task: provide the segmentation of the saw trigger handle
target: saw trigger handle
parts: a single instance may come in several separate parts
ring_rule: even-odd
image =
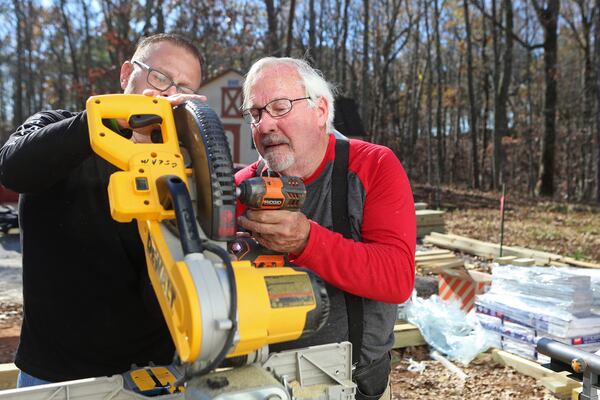
[[[159,115],[153,114],[135,114],[131,115],[128,121],[129,126],[133,129],[141,128],[146,126],[155,125],[161,124],[163,120]]]

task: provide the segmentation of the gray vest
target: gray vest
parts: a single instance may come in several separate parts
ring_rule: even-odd
[[[361,355],[359,365],[365,365],[384,356],[392,348],[394,341],[393,330],[397,314],[397,305],[363,298],[363,327]],[[318,332],[307,338],[271,346],[272,351],[277,351],[348,340],[349,335],[347,310],[345,296],[343,291],[327,283],[327,288],[330,299],[330,313],[326,325]],[[331,204],[331,194],[333,162],[329,161],[318,177],[307,185],[307,196],[302,212],[309,218],[325,228],[333,230],[333,224]],[[366,192],[357,175],[348,170],[347,174],[348,194],[348,211],[352,238],[357,241],[361,241],[361,229]],[[335,249],[324,248],[320,251],[335,251]]]

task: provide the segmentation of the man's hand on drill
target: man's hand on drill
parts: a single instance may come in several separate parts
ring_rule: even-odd
[[[300,254],[304,249],[307,243],[310,231],[310,224],[308,219],[303,213],[299,212],[283,210],[248,210],[245,215],[238,218],[238,224],[244,228],[252,232],[252,236],[262,245],[267,248],[282,253]]]

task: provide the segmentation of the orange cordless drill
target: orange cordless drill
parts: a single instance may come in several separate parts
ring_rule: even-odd
[[[254,210],[283,210],[296,211],[300,209],[304,203],[306,196],[306,189],[301,179],[297,177],[280,176],[282,177],[254,177],[241,182],[236,192],[241,203]],[[287,256],[283,254],[270,250],[262,246],[253,237],[239,237],[229,243],[229,250],[240,260],[250,260],[255,267],[279,267],[287,264]]]

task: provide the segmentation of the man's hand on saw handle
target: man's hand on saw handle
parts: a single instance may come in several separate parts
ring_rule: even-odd
[[[191,100],[206,101],[207,97],[203,95],[195,94],[190,94],[176,93],[172,95],[166,96],[160,96],[160,92],[156,90],[152,89],[146,89],[143,91],[143,95],[150,96],[163,97],[170,102],[173,107],[182,104],[183,102]]]
[[[247,210],[245,216],[238,217],[238,224],[252,233],[252,235],[262,246],[275,251],[283,253],[300,254],[304,249],[307,243],[310,231],[310,223],[306,216],[302,213],[297,211],[277,210]]]

